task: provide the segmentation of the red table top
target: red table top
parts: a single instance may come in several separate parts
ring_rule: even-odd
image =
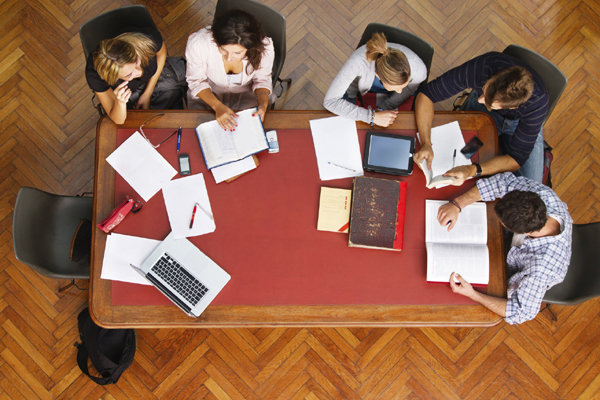
[[[366,172],[367,176],[408,181],[404,243],[404,250],[400,252],[348,247],[348,234],[316,231],[321,186],[352,189],[352,178],[320,182],[310,130],[278,130],[280,152],[275,154],[259,153],[260,166],[232,182],[216,184],[211,172],[207,171],[194,130],[184,128],[181,143],[181,153],[189,153],[192,173],[204,173],[216,225],[215,232],[188,239],[232,276],[230,281],[211,304],[216,305],[308,305],[475,304],[465,297],[453,294],[448,285],[426,283],[425,216],[425,199],[452,199],[474,186],[473,180],[462,186],[428,190],[425,186],[425,177],[416,165],[411,177],[397,177]],[[170,231],[163,195],[160,191],[145,204],[141,212],[129,215],[113,232],[162,240]],[[112,305],[171,305],[170,301],[153,287],[112,281]],[[138,194],[117,173],[115,192],[115,204],[122,202],[126,194],[141,201]],[[177,170],[176,137],[157,149]],[[149,129],[144,131],[153,144],[162,141],[173,130]],[[118,133],[118,146],[136,130],[120,129]],[[359,131],[360,148],[364,149],[365,131]],[[476,131],[463,131],[466,141],[476,135]],[[387,131],[415,137],[415,131]]]

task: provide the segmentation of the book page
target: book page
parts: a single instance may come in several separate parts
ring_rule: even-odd
[[[348,231],[350,216],[352,190],[348,189],[339,189],[335,188],[321,187],[321,192],[320,196],[318,220],[317,225],[317,230],[347,233]]]
[[[208,169],[209,168],[238,160],[268,148],[265,133],[259,116],[251,117],[256,109],[248,109],[237,113],[239,117],[236,121],[238,125],[235,131],[231,132],[220,127],[216,120],[204,123],[198,126],[196,130],[197,134]]]
[[[431,139],[434,156],[432,164],[432,176],[435,177],[443,174],[454,167],[472,164],[470,159],[466,159],[460,151],[465,145],[463,134],[457,121],[436,127],[431,129]],[[420,139],[418,132],[416,136]],[[456,150],[456,156],[453,155]]]
[[[448,243],[487,244],[487,209],[485,203],[481,202],[474,203],[464,208],[459,215],[458,220],[453,229],[449,233],[446,226],[441,226],[437,218],[438,210],[440,206],[448,203],[447,201],[435,200],[426,200],[426,242]]]
[[[476,244],[470,245],[427,243],[427,281],[432,282],[449,282],[450,276],[452,272],[456,272],[462,276],[466,281],[472,284],[488,284],[489,280],[489,253],[487,245],[480,245]]]

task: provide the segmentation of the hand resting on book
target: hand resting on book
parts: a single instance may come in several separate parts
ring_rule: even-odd
[[[455,178],[454,182],[450,184],[456,186],[461,186],[466,180],[470,178],[471,172],[471,165],[466,166],[459,166],[451,169],[442,175],[446,177],[451,177]]]
[[[448,225],[448,231],[452,230],[456,223],[458,219],[459,215],[459,209],[453,204],[449,202],[449,203],[443,205],[438,209],[438,213],[437,218],[440,223],[440,225],[444,226]]]

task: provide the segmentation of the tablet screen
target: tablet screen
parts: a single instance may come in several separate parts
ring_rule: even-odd
[[[408,170],[411,153],[411,141],[399,138],[372,135],[370,141],[368,164],[373,166],[403,170]]]

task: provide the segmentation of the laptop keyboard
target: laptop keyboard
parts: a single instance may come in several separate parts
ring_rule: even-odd
[[[166,252],[157,261],[150,270],[164,281],[177,293],[194,306],[197,305],[209,290],[209,289],[193,276],[174,259]]]

